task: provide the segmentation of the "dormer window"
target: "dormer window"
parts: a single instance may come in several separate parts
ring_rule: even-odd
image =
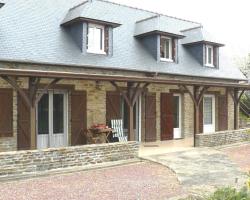
[[[173,48],[172,45],[172,38],[164,36],[161,36],[160,41],[160,60],[163,61],[168,61],[173,62],[172,49]]]
[[[88,28],[87,45],[87,52],[89,53],[102,54],[106,54],[105,51],[104,43],[105,37],[105,27],[101,25],[93,24],[88,24]]]
[[[206,66],[212,67],[216,66],[214,64],[214,56],[213,58],[214,54],[213,49],[214,51],[213,46],[207,45],[206,46]]]

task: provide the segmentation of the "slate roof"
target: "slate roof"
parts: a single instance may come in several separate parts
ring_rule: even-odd
[[[113,26],[118,26],[122,23],[120,22],[119,22],[117,18],[114,14],[115,14],[113,9],[112,6],[109,6],[103,7],[102,3],[95,3],[97,2],[92,3],[88,3],[88,1],[84,1],[84,2],[70,9],[66,16],[62,22],[62,24],[65,24],[76,19],[82,19],[80,18],[87,19],[92,19],[98,21],[107,22],[113,24],[115,25]]]
[[[205,42],[209,43],[216,44],[219,46],[224,46],[224,45],[207,31],[201,26],[198,27],[186,30],[181,31],[186,37],[181,40],[181,43],[184,44],[190,44],[200,42]]]
[[[122,25],[114,29],[113,36],[113,56],[94,55],[92,54],[83,55],[80,49],[74,41],[69,33],[60,25],[68,14],[71,8],[83,3],[81,0],[7,0],[5,6],[0,9],[0,60],[18,60],[28,62],[33,62],[50,63],[68,65],[73,65],[81,67],[88,66],[99,67],[109,69],[117,69],[142,71],[191,76],[220,78],[238,80],[245,79],[242,73],[222,56],[220,58],[220,69],[214,69],[203,67],[183,46],[180,41],[178,46],[179,64],[173,63],[157,62],[155,59],[139,41],[134,36],[136,22],[157,15],[157,13],[134,8],[100,0],[93,0],[93,2],[87,2],[82,6],[88,6],[89,10],[89,15],[95,15],[99,16],[103,15],[110,20],[121,23]],[[162,19],[172,21],[181,30],[193,28],[202,25],[198,23],[167,16],[163,15]]]
[[[172,18],[167,18],[162,15],[155,15],[155,16],[145,19],[141,20],[136,22],[135,29],[135,36],[138,36],[153,32],[158,31],[156,32],[161,32],[175,35],[180,37],[184,37],[184,35],[179,31],[183,28],[181,26],[180,28],[176,22],[176,19]]]

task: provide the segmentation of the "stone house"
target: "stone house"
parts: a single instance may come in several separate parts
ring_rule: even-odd
[[[216,131],[238,129],[238,101],[240,96],[249,86],[243,74],[229,62],[219,51],[224,45],[215,39],[198,23],[126,6],[102,0],[62,0],[58,1],[44,0],[9,0],[5,2],[1,0],[0,21],[0,151],[6,151],[56,147],[61,146],[82,145],[86,143],[82,135],[82,131],[94,124],[110,124],[110,119],[123,119],[125,131],[131,141],[152,141],[177,139],[191,137],[199,133],[211,133]]]

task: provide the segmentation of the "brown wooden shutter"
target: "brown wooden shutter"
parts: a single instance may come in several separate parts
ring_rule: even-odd
[[[176,61],[176,39],[172,38],[172,58],[175,63]]]
[[[104,50],[108,55],[109,51],[109,27],[107,26],[105,26],[104,31]]]
[[[31,146],[31,141],[30,122],[30,108],[26,105],[24,100],[23,99],[19,94],[17,99],[18,101],[18,113],[17,132],[17,142],[18,150],[29,150]]]
[[[87,127],[87,105],[86,92],[84,91],[73,91],[71,94],[71,145],[73,146],[86,144],[85,138],[83,134],[83,132]]]
[[[162,93],[161,96],[161,140],[169,140],[173,139],[173,129],[174,125],[173,114],[173,94],[169,93]]]
[[[213,64],[216,68],[218,65],[218,58],[217,55],[218,57],[217,51],[218,51],[217,47],[213,47]]]
[[[228,106],[227,95],[219,95],[218,98],[218,127],[219,131],[223,131],[228,129]]]
[[[154,93],[147,93],[145,97],[145,141],[148,142],[152,142],[156,141],[156,94]]]
[[[203,65],[205,66],[207,63],[207,53],[206,46],[204,43],[203,48]]]
[[[0,89],[0,137],[12,137],[13,135],[13,90],[11,89]]]
[[[106,124],[110,126],[111,125],[110,123],[112,119],[121,119],[121,97],[119,92],[108,91],[106,94]]]

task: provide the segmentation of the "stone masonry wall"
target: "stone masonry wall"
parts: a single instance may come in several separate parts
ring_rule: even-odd
[[[75,90],[85,90],[87,93],[87,127],[89,127],[95,123],[106,123],[106,91],[113,91],[116,89],[108,82],[103,82],[103,81],[96,83],[95,81],[73,80],[62,80],[57,84],[68,85],[73,85],[75,88]],[[182,106],[182,135],[184,138],[192,136],[194,131],[194,108],[193,103],[188,93],[185,93],[182,97],[183,101]],[[0,138],[0,152],[7,151],[15,151],[17,148],[17,94],[14,90],[13,95],[13,104],[14,108],[13,117],[13,123],[14,131],[13,137],[9,138]],[[160,140],[160,94],[163,92],[168,92],[172,89],[178,89],[178,87],[174,85],[155,84],[151,84],[148,88],[149,92],[156,92],[156,120],[157,140]],[[229,129],[233,129],[233,102],[230,96],[228,94],[228,119]],[[68,107],[69,111],[68,120],[69,120],[68,129],[68,144],[71,144],[70,137],[71,139],[71,134],[70,101],[71,97],[69,92],[69,103]],[[19,78],[18,81],[19,85],[23,88],[27,88],[28,82],[26,78]],[[0,78],[0,88],[10,88],[12,87]],[[210,91],[219,91],[223,94],[223,89],[215,88],[211,88]],[[50,79],[42,79],[42,83],[48,83]],[[120,86],[125,86],[124,83],[119,83]]]
[[[0,179],[18,177],[31,175],[35,175],[42,172],[47,172],[51,170],[55,170],[73,167],[80,167],[93,166],[96,164],[125,160],[136,159],[138,156],[139,143],[135,142],[128,142],[126,143],[118,143],[106,144],[90,145],[71,147],[59,148],[55,148],[43,150],[21,151],[8,152],[4,152],[0,153]]]
[[[209,134],[200,134],[196,135],[196,146],[201,147],[212,147],[217,146],[230,144],[240,142],[246,141],[250,141],[250,129],[241,129],[239,130],[222,131]]]

